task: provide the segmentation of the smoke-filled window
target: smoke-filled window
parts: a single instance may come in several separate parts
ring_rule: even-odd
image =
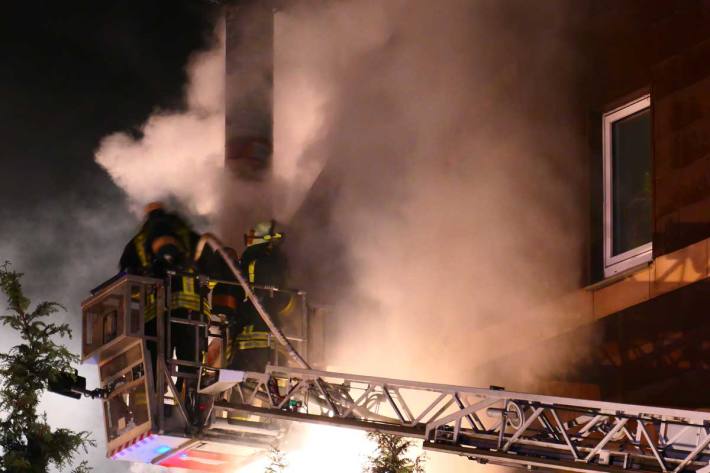
[[[651,259],[652,220],[651,163],[651,129],[650,96],[645,96],[605,114],[603,118],[604,142],[604,234],[605,276],[610,276]]]

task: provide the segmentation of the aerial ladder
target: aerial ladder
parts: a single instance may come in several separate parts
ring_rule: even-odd
[[[710,472],[710,413],[512,392],[497,387],[481,388],[439,384],[312,370],[308,358],[313,319],[302,291],[294,291],[303,301],[298,333],[285,333],[264,309],[254,290],[279,291],[283,288],[254,288],[248,284],[216,238],[208,234],[201,239],[197,254],[207,245],[223,257],[237,281],[214,281],[204,276],[193,276],[203,288],[215,282],[240,285],[273,334],[274,357],[263,373],[225,369],[203,359],[178,360],[168,352],[171,323],[189,324],[194,328],[196,345],[200,338],[228,339],[229,325],[219,318],[187,320],[170,317],[170,277],[164,280],[131,275],[116,277],[93,291],[93,295],[82,303],[82,360],[98,364],[100,388],[89,392],[83,384],[69,395],[83,394],[102,398],[108,458],[204,471],[229,471],[254,459],[283,439],[291,422],[314,423],[387,433],[421,440],[424,450],[462,456],[477,462],[531,469],[588,472]],[[146,311],[157,311],[157,336],[146,336],[143,328]],[[178,392],[175,380],[181,378],[194,387],[191,397]],[[195,373],[180,372],[179,366],[191,366]],[[157,347],[154,361],[148,346]]]

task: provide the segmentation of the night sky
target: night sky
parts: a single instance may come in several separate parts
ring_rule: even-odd
[[[93,152],[102,136],[115,131],[135,128],[156,108],[171,109],[180,107],[185,63],[189,53],[203,46],[217,8],[210,3],[198,0],[175,1],[14,2],[11,15],[5,10],[0,21],[3,71],[0,76],[0,137],[2,144],[2,177],[0,189],[4,215],[3,236],[7,230],[6,225],[16,215],[30,216],[48,202],[89,206],[101,199],[118,199],[120,195],[105,173],[93,163]]]
[[[124,1],[72,2],[25,3],[25,9],[2,17],[3,72],[1,76],[3,164],[10,160],[10,168],[4,168],[2,192],[3,200],[21,187],[26,194],[26,205],[37,206],[48,198],[66,193],[66,180],[83,181],[74,191],[81,195],[96,183],[105,186],[107,177],[91,164],[92,153],[101,135],[138,125],[153,108],[179,108],[184,77],[183,67],[190,52],[204,45],[206,35],[211,27],[215,8],[209,3],[196,0],[129,2]],[[36,167],[45,168],[39,174]]]
[[[117,224],[131,218],[126,211],[121,191],[113,185],[108,176],[93,160],[93,153],[102,137],[112,132],[137,129],[153,109],[175,109],[181,106],[185,64],[189,54],[205,45],[217,11],[215,4],[199,0],[175,1],[15,2],[0,17],[2,56],[0,79],[0,131],[2,171],[0,175],[0,248],[10,242],[22,252],[22,271],[29,272],[37,265],[64,263],[60,248],[81,241],[89,244],[93,236],[75,228],[85,223],[87,214],[94,216],[108,207],[119,213],[111,221]],[[106,249],[118,253],[120,249]]]
[[[219,7],[205,0],[135,1],[104,0],[100,1],[8,2],[0,15],[0,165],[0,261],[11,260],[15,269],[25,272],[24,285],[31,298],[55,300],[67,306],[67,313],[57,315],[57,321],[70,321],[76,333],[69,347],[78,352],[80,303],[91,288],[114,273],[123,245],[136,229],[137,219],[128,212],[125,197],[92,157],[102,137],[113,132],[132,130],[137,134],[141,124],[154,109],[175,110],[183,106],[184,67],[191,53],[206,47]],[[94,436],[102,446],[105,437],[98,426],[100,407],[95,401],[63,401],[49,395],[45,400],[50,422],[73,428],[95,430]],[[125,471],[127,466],[110,465],[101,459],[103,452],[93,451],[89,459],[97,471]],[[12,339],[8,329],[0,327],[0,349],[5,350]],[[84,367],[81,374],[91,377],[91,369]]]

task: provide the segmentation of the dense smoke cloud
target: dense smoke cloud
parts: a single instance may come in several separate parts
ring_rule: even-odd
[[[427,1],[373,1],[299,3],[277,15],[283,40],[276,50],[287,58],[277,63],[277,116],[294,117],[299,109],[309,111],[314,130],[292,130],[291,169],[305,169],[306,175],[293,174],[309,184],[320,171],[313,194],[320,194],[297,211],[291,225],[300,238],[293,252],[304,284],[334,304],[328,361],[345,370],[440,382],[505,384],[508,388],[531,389],[540,376],[568,365],[572,350],[550,353],[535,342],[538,335],[552,336],[586,318],[588,296],[577,290],[583,274],[587,202],[577,200],[586,182],[580,121],[585,116],[577,108],[575,31],[576,7],[569,2]],[[486,373],[482,366],[521,350],[539,361],[539,370]],[[283,71],[279,65],[295,63],[301,69]],[[281,82],[289,73],[301,79]],[[276,127],[289,128],[291,124],[278,122]]]
[[[186,109],[179,111],[157,111],[147,119],[136,135],[123,132],[115,133],[103,139],[96,153],[96,161],[108,171],[115,183],[127,192],[133,212],[139,213],[146,202],[157,200],[174,199],[193,214],[214,217],[219,207],[219,190],[224,180],[224,29],[221,25],[216,28],[215,46],[207,51],[195,54],[187,68],[188,82],[186,89]]]
[[[577,6],[565,1],[514,2],[450,0],[446,2],[361,0],[341,2],[297,3],[277,14],[275,171],[282,169],[292,192],[282,208],[291,216],[293,267],[316,300],[332,303],[326,363],[343,371],[456,384],[504,385],[510,389],[540,390],[544,376],[573,368],[584,340],[570,340],[570,345],[549,350],[540,342],[589,319],[589,295],[578,289],[584,274],[587,202],[578,200],[587,182],[578,95]],[[431,471],[468,471],[472,465],[434,457]],[[525,365],[503,364],[491,371],[491,363],[525,352]]]
[[[318,6],[307,2],[292,2],[291,7],[277,13],[275,19],[274,159],[274,175],[282,189],[275,206],[276,218],[289,221],[301,204],[330,156],[308,150],[308,146],[321,139],[333,124],[325,123],[330,100],[344,91],[335,75],[359,56],[382,47],[390,34],[389,25],[381,5],[371,2],[357,3],[351,2],[323,3]],[[366,21],[365,32],[355,18]]]

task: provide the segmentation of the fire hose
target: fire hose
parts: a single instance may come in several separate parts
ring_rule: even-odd
[[[264,308],[261,302],[256,296],[248,283],[229,255],[224,248],[224,246],[217,237],[209,233],[204,233],[200,239],[196,247],[194,260],[197,261],[200,257],[206,245],[208,245],[221,256],[238,282],[245,292],[246,296],[253,305],[262,319],[276,339],[286,350],[289,356],[302,368],[307,369],[311,369],[309,364],[295,349]],[[337,407],[328,394],[326,388],[328,384],[319,379],[318,384],[324,396],[327,403],[332,410],[337,412]]]
[[[197,245],[195,253],[195,260],[199,259],[206,245],[208,245],[220,255],[231,271],[244,291],[246,296],[252,304],[262,319],[276,339],[286,350],[288,354],[301,368],[310,369],[309,365],[306,361],[294,348],[289,341],[264,308],[260,300],[254,293],[251,287],[225,250],[223,245],[219,239],[210,233],[204,233],[200,239]]]
[[[200,257],[206,245],[208,245],[220,255],[231,271],[239,284],[243,289],[246,296],[252,304],[277,341],[285,348],[289,356],[303,369],[311,369],[310,365],[306,361],[295,349],[264,308],[260,300],[254,293],[252,288],[225,249],[221,241],[215,236],[209,233],[205,233],[201,237],[196,247],[194,260],[197,261]],[[333,387],[321,379],[318,379],[316,383],[321,393],[324,397],[328,408],[337,413],[338,409],[335,402],[332,397]],[[362,409],[355,405],[351,399],[343,399],[341,392],[339,403],[344,404],[347,408],[351,408],[354,413],[359,413]]]

